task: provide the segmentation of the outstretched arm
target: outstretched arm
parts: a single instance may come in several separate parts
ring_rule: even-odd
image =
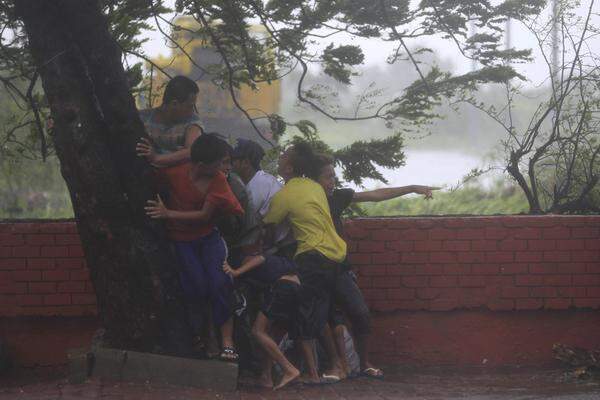
[[[400,197],[407,194],[414,193],[420,194],[425,196],[425,199],[430,199],[433,197],[432,192],[434,190],[439,190],[439,187],[433,187],[418,185],[410,185],[401,187],[376,189],[371,191],[359,192],[355,193],[351,202],[378,202]]]
[[[223,269],[224,272],[234,278],[236,278],[243,274],[248,272],[256,268],[261,265],[265,262],[265,257],[260,255],[248,257],[240,267],[236,269],[234,269],[229,265],[227,261],[224,262]]]
[[[170,210],[166,208],[160,196],[157,196],[157,200],[151,200],[147,201],[147,206],[144,208],[148,216],[154,219],[167,219],[191,222],[206,222],[211,219],[215,211],[215,207],[211,202],[205,201],[202,209],[198,211],[186,211]]]

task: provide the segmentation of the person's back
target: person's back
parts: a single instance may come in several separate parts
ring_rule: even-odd
[[[309,145],[300,143],[295,145],[283,153],[279,159],[278,172],[286,182],[284,188],[273,197],[269,211],[264,219],[265,224],[273,225],[285,220],[289,221],[298,244],[295,260],[302,285],[302,292],[299,315],[298,336],[303,355],[307,365],[307,379],[311,382],[320,382],[312,347],[312,341],[326,324],[333,290],[340,264],[346,257],[346,244],[337,234],[330,214],[325,192],[317,182],[301,176],[314,176],[317,164],[315,155]]]
[[[262,170],[257,170],[255,174],[252,178],[246,185],[246,187],[250,195],[250,200],[252,203],[253,209],[259,214],[261,218],[267,213],[272,197],[284,186],[274,176]]]
[[[342,262],[346,256],[346,244],[338,235],[332,221],[326,196],[320,185],[309,178],[296,177],[288,181],[284,187],[273,198],[269,212],[265,218],[265,223],[276,223],[286,218],[290,224],[298,244],[297,255],[311,251],[317,251],[327,258],[335,262]]]
[[[227,179],[223,173],[218,171],[205,182],[206,190],[199,190],[194,181],[190,176],[193,168],[191,162],[171,167],[165,170],[166,180],[169,196],[166,202],[167,209],[184,212],[201,211],[207,201],[215,207],[215,214],[226,215],[242,215],[242,208],[230,189]],[[210,233],[216,227],[213,218],[205,220],[191,220],[167,219],[167,233],[171,240],[180,241],[192,241],[200,238]]]

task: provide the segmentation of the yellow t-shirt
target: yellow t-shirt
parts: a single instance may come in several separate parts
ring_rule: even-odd
[[[345,259],[347,249],[345,241],[338,235],[333,224],[325,192],[319,184],[309,178],[293,178],[272,198],[269,210],[262,221],[266,224],[278,224],[287,219],[291,226],[298,245],[296,255],[312,250],[317,251],[332,261],[341,262]]]

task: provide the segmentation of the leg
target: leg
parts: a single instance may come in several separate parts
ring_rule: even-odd
[[[345,325],[339,324],[334,327],[333,331],[333,335],[339,358],[341,367],[346,378],[351,372],[346,355],[345,334]]]
[[[234,347],[233,338],[233,330],[234,324],[233,317],[230,317],[221,327],[220,329],[222,338],[222,347],[225,348],[232,348]]]
[[[319,374],[317,368],[316,361],[313,349],[314,341],[305,339],[299,341],[301,352],[306,364],[307,371],[305,380],[310,383],[320,383],[320,379]]]
[[[319,339],[327,354],[329,361],[329,368],[323,372],[323,378],[327,380],[338,381],[346,378],[345,373],[342,367],[340,356],[338,353],[330,325],[326,324],[322,330]]]
[[[269,335],[268,331],[270,324],[266,316],[261,312],[259,312],[253,327],[252,332],[254,337],[271,360],[280,365],[283,371],[283,376],[281,382],[274,389],[280,389],[298,377],[300,374],[299,370],[293,366],[281,351],[277,345]],[[270,375],[270,370],[268,373],[263,369],[263,375]],[[270,368],[270,364],[268,364],[268,368]]]
[[[299,344],[307,366],[307,381],[315,383],[320,381],[313,348],[313,339],[319,335],[327,323],[331,298],[335,281],[336,271],[323,256],[313,254],[299,255],[296,260],[301,283],[300,297],[297,321]],[[337,355],[330,361],[337,362]],[[335,355],[335,346],[331,346],[333,350]]]
[[[221,332],[223,348],[233,348],[233,321],[230,309],[230,298],[233,287],[231,278],[224,273],[222,268],[227,252],[224,242],[218,232],[213,232],[203,240],[201,251],[202,259],[202,263],[205,269],[209,283],[209,293],[212,307],[213,319],[215,326],[219,328]]]
[[[370,369],[377,370],[376,375],[382,375],[381,371],[374,368],[369,359],[370,320],[370,314],[362,293],[358,287],[351,271],[345,271],[338,276],[336,283],[336,300],[346,313],[352,325],[353,336],[356,345],[356,349],[360,359],[361,372]]]
[[[180,279],[186,302],[188,321],[193,334],[196,337],[202,336],[203,327],[205,326],[207,321],[203,318],[204,307],[207,301],[209,292],[208,285],[208,281],[198,253],[198,241],[194,242],[174,242],[175,253],[181,268]]]
[[[265,351],[260,348],[262,353],[261,368],[261,372],[260,376],[258,380],[259,386],[267,388],[273,388],[273,383],[272,372],[273,362],[269,355]]]

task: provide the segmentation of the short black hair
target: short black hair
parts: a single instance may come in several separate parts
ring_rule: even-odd
[[[218,133],[213,132],[209,133],[205,133],[198,137],[193,143],[191,147],[191,162],[196,163],[211,164],[224,158],[231,153],[231,146],[223,139],[222,139]]]
[[[170,80],[166,86],[163,96],[163,104],[167,104],[175,100],[182,102],[186,101],[192,94],[197,94],[199,91],[197,84],[192,80],[184,76],[176,76]]]
[[[261,170],[261,162],[265,155],[264,149],[257,143],[251,140],[241,138],[237,140],[237,144],[232,153],[232,158],[237,159],[245,159],[249,161],[252,167],[256,170]]]
[[[300,142],[293,145],[289,150],[290,162],[296,174],[314,179],[320,174],[320,166],[318,158],[313,149],[307,142]]]
[[[317,180],[320,175],[321,174],[324,167],[330,165],[334,165],[335,167],[335,159],[332,155],[321,153],[316,155],[317,164],[317,168],[316,169],[317,175],[313,177],[314,176],[308,176],[311,178]]]

